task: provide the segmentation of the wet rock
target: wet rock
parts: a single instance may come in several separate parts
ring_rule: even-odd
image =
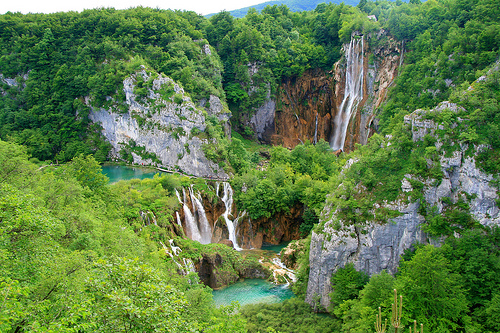
[[[224,240],[219,241],[219,244],[223,244],[228,246],[232,248],[234,248],[234,245],[232,241],[228,239],[224,239]]]

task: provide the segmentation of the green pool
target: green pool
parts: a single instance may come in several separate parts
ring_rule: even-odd
[[[261,279],[246,279],[222,289],[213,291],[213,295],[216,306],[227,305],[234,301],[238,301],[242,306],[244,305],[258,303],[277,303],[296,296],[286,285],[276,285]]]
[[[126,166],[112,165],[106,165],[102,167],[102,173],[106,175],[110,179],[109,183],[114,183],[123,180],[138,179],[153,178],[155,174],[160,174],[162,173],[154,169],[147,168]]]

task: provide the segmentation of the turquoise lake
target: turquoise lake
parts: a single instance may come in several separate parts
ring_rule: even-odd
[[[272,304],[273,303],[278,303],[296,296],[286,285],[276,285],[265,280],[259,279],[246,279],[222,289],[213,291],[213,295],[214,301],[217,307],[223,305],[229,305],[234,301],[238,301],[241,306],[249,304],[262,303]]]
[[[123,166],[115,165],[106,165],[102,167],[102,173],[106,175],[110,179],[108,183],[114,183],[120,180],[140,179],[153,178],[155,174],[161,174],[161,172],[154,169],[138,167]]]

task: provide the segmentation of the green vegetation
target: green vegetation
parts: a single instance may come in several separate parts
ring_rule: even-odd
[[[215,309],[210,289],[200,284],[196,274],[182,276],[177,273],[177,266],[160,246],[160,241],[167,243],[178,231],[171,215],[178,204],[173,192],[183,180],[172,176],[166,176],[120,183],[108,187],[106,177],[101,174],[99,165],[92,156],[74,158],[68,165],[40,168],[28,161],[26,148],[0,140],[0,162],[4,167],[0,172],[0,291],[2,305],[0,309],[0,328],[2,332],[26,331],[93,332],[142,332],[149,331],[190,332],[196,331],[215,332],[244,332],[244,321],[231,307]],[[236,268],[252,267],[256,262],[241,259],[238,253],[226,246],[214,244],[207,248],[189,241],[175,238],[185,249],[186,257],[193,258],[216,251],[227,257],[226,262]],[[149,211],[157,220],[157,224],[149,224],[142,220],[140,211]],[[222,277],[229,272],[224,268],[220,273]]]
[[[289,212],[291,208],[298,205],[306,207],[303,216],[304,221],[300,227],[302,232],[307,234],[316,223],[323,207],[326,195],[330,190],[329,175],[337,173],[340,167],[336,157],[330,149],[328,143],[321,141],[316,145],[308,144],[296,146],[292,151],[282,147],[272,147],[269,152],[271,156],[269,163],[264,171],[252,170],[232,178],[231,183],[235,191],[235,201],[240,209],[245,209],[252,219],[269,218],[276,214]]]
[[[424,203],[424,186],[439,185],[444,177],[440,160],[460,150],[493,177],[491,184],[499,188],[500,156],[500,8],[494,0],[362,1],[355,8],[344,4],[320,4],[312,11],[293,12],[286,6],[268,6],[261,11],[251,10],[240,20],[223,11],[207,19],[194,13],[144,8],[87,10],[80,13],[31,14],[9,13],[0,16],[0,254],[0,332],[76,331],[81,332],[143,332],[147,331],[202,332],[374,332],[376,319],[382,332],[383,318],[391,318],[394,288],[403,296],[402,317],[391,325],[408,328],[416,320],[428,332],[498,333],[500,310],[500,229],[480,226],[470,214],[470,195],[460,193],[458,199],[441,198],[442,213]],[[204,246],[186,239],[173,217],[179,205],[174,189],[191,185],[214,202],[215,192],[205,181],[171,175],[107,185],[98,164],[105,161],[112,146],[102,138],[100,125],[90,123],[88,116],[93,106],[127,113],[122,81],[133,74],[136,80],[134,91],[140,103],[149,104],[148,92],[156,75],[170,76],[197,104],[215,94],[231,111],[234,132],[230,140],[226,121],[204,112],[206,129],[187,132],[176,124],[168,129],[176,139],[187,134],[207,140],[202,151],[231,175],[235,204],[252,219],[269,219],[298,207],[303,213],[299,232],[308,237],[293,289],[299,297],[275,305],[239,307],[214,308],[210,290],[200,284],[197,274],[180,275],[180,269],[161,244],[173,239],[183,250],[178,259],[224,258],[216,272],[218,281],[226,284],[259,265],[255,258],[244,258],[225,245],[212,244]],[[293,80],[309,69],[331,70],[341,53],[342,44],[361,35],[370,36],[371,46],[387,43],[389,37],[375,38],[380,29],[385,29],[404,51],[404,61],[383,105],[379,108],[380,132],[353,152],[335,157],[327,142],[301,144],[292,150],[281,147],[262,147],[249,140],[255,136],[247,121],[269,97],[276,97],[279,84],[285,79]],[[399,214],[387,202],[419,203],[425,231],[432,237],[443,237],[443,246],[419,245],[405,255],[395,277],[384,271],[369,278],[349,264],[333,274],[330,314],[315,315],[303,301],[309,272],[308,257],[311,230],[324,234],[323,224],[335,214],[334,229],[348,228],[364,234],[369,223],[385,223]],[[421,107],[423,119],[442,126],[415,142],[403,117]],[[133,162],[132,153],[159,163],[158,158],[133,142],[123,143],[122,160]],[[182,106],[183,98],[169,82],[158,91],[162,99]],[[426,111],[445,99],[458,104],[459,110]],[[132,115],[141,127],[151,126],[150,115]],[[409,193],[400,190],[403,181],[412,185]],[[146,71],[148,79],[136,73]],[[368,55],[370,64],[377,55]]]
[[[11,86],[2,81],[0,88],[0,139],[8,139],[27,146],[31,155],[41,160],[68,161],[79,154],[94,154],[101,163],[105,160],[110,148],[101,137],[100,128],[89,123],[89,105],[83,102],[86,96],[91,97],[91,105],[97,107],[108,107],[125,99],[121,86],[125,77],[145,67],[167,75],[182,85],[196,101],[212,94],[224,98],[221,80],[222,67],[217,54],[208,55],[203,52],[206,44],[201,27],[206,20],[192,12],[178,12],[141,8],[122,11],[106,9],[87,10],[82,13],[32,14],[9,13],[0,16],[0,42],[2,46],[0,53],[0,73],[5,78],[16,79],[17,85]],[[144,98],[149,82],[138,82],[135,93]],[[171,92],[167,89],[162,95],[170,96]],[[180,102],[176,95],[176,103]]]

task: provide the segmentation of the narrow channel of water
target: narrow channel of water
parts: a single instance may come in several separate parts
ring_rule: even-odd
[[[110,179],[109,182],[111,184],[117,182],[121,180],[140,179],[153,178],[155,174],[160,174],[162,173],[154,169],[149,168],[135,167],[115,165],[103,165],[102,168],[102,173],[106,175]]]
[[[262,303],[272,304],[273,303],[278,303],[296,296],[286,285],[276,285],[265,280],[259,279],[246,279],[222,289],[213,291],[213,295],[214,301],[217,307],[224,305],[229,305],[234,301],[238,301],[241,306],[249,304]]]

